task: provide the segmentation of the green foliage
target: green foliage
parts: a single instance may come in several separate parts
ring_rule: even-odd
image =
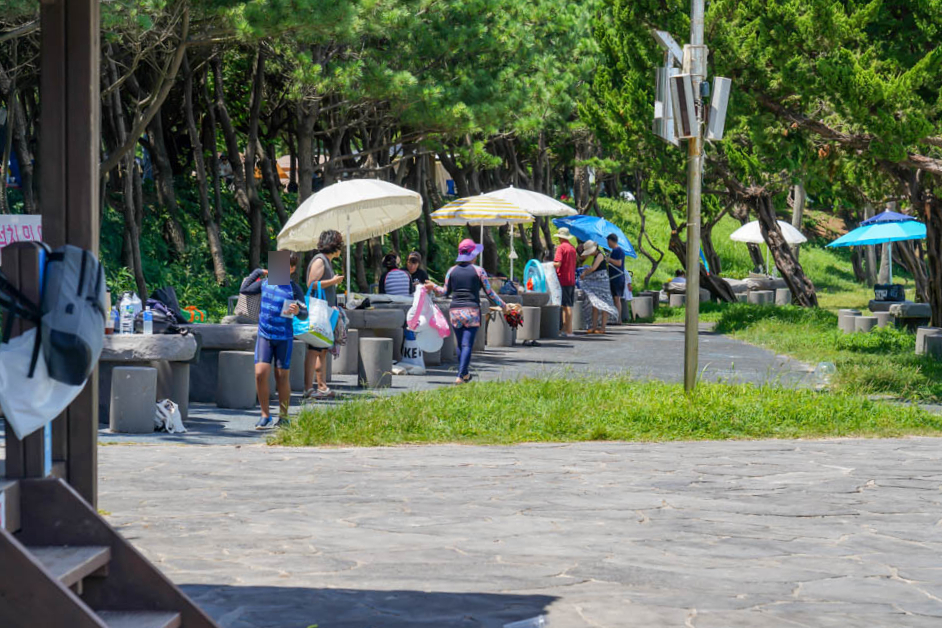
[[[835,437],[840,436],[897,436],[909,434],[936,434],[942,431],[942,418],[915,407],[900,407],[872,401],[857,395],[745,385],[703,383],[693,395],[686,395],[681,385],[631,380],[627,376],[600,380],[532,379],[484,383],[349,402],[328,408],[303,410],[296,421],[273,436],[273,444],[291,446],[348,445],[364,446],[454,442],[484,444],[601,440],[669,441],[674,440]],[[589,386],[593,394],[584,394]]]

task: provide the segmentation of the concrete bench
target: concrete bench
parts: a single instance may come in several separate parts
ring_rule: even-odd
[[[929,324],[932,316],[932,310],[930,304],[920,303],[904,302],[891,305],[888,311],[895,316],[897,327],[905,328],[914,331],[918,328]]]
[[[160,399],[169,398],[179,405],[182,419],[187,421],[191,379],[191,361],[196,357],[198,344],[197,339],[191,335],[167,334],[144,335],[140,334],[105,335],[99,366],[99,422],[106,423],[110,421],[110,406],[112,395],[112,370],[117,367],[132,366],[153,368],[157,374],[156,397]]]
[[[242,409],[250,409],[256,406],[256,388],[254,358],[254,352],[244,351],[223,351],[219,353],[218,366],[218,376],[216,386],[216,403],[219,408]]]

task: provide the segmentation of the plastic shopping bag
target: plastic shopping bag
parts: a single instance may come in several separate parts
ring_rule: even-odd
[[[155,429],[158,431],[165,431],[169,433],[184,433],[187,431],[183,425],[182,418],[178,405],[170,399],[164,399],[157,402],[154,420],[155,422]]]
[[[311,293],[313,285],[309,287],[306,296],[307,306],[309,315],[307,321],[301,321],[296,316],[293,320],[294,336],[316,350],[330,348],[334,342],[334,329],[339,313],[327,303],[325,294],[319,282],[317,282],[317,291],[312,299]]]
[[[553,262],[547,262],[543,264],[545,280],[546,290],[549,294],[549,305],[561,305],[562,301],[562,293],[560,284],[554,267]]]

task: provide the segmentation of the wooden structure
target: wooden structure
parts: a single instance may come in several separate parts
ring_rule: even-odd
[[[0,477],[0,626],[7,628],[116,628],[213,628],[216,624],[102,519],[97,512],[98,369],[77,398],[48,428],[18,440],[7,425],[5,432],[5,477]],[[99,231],[100,63],[99,0],[41,0],[40,138],[38,155],[44,240],[53,247],[69,243],[98,253]],[[38,297],[39,264],[31,246],[8,246],[3,253],[3,271],[27,296]]]

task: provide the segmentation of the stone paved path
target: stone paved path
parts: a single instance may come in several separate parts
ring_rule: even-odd
[[[942,440],[928,439],[641,444],[600,443],[506,447],[435,446],[376,449],[283,449],[252,445],[239,447],[113,446],[100,448],[100,506],[129,538],[227,628],[337,628],[500,627],[508,622],[546,614],[554,628],[606,627],[687,628],[786,627],[942,627]]]
[[[543,341],[539,347],[489,348],[485,354],[475,354],[471,369],[481,381],[532,376],[570,377],[574,375],[630,373],[634,377],[676,382],[682,381],[683,355],[683,325],[660,325],[632,325],[612,328],[609,337],[593,337],[580,334],[576,339]],[[771,383],[788,386],[801,385],[809,379],[810,367],[797,361],[710,331],[705,324],[700,335],[700,371],[704,379]],[[165,442],[211,444],[235,444],[257,441],[264,437],[252,429],[258,418],[257,411],[218,410],[214,405],[192,404],[187,435],[154,434],[142,435],[112,434],[102,426],[99,439],[105,442]],[[455,378],[455,366],[431,369],[427,376],[419,377],[410,376],[394,377],[393,387],[382,394],[396,394],[413,390],[425,390],[451,384]],[[340,376],[330,385],[337,391],[349,397],[365,393],[356,388],[356,376]],[[295,406],[301,400],[295,395]]]

